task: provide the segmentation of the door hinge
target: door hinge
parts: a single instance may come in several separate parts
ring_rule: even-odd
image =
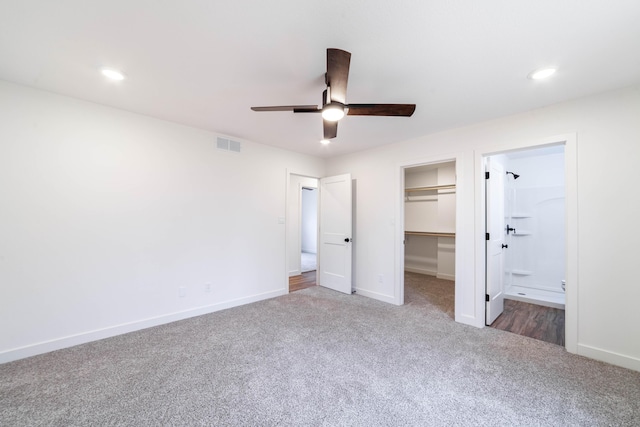
[[[490,233],[486,233],[486,237],[485,235],[487,241],[490,240]]]
[[[485,179],[489,179],[490,177],[490,172],[485,172]]]
[[[490,297],[489,294],[486,294],[485,298],[486,302],[489,302],[490,301]]]

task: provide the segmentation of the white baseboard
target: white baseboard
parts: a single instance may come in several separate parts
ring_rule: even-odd
[[[455,281],[455,275],[450,274],[438,273],[436,275],[437,278],[446,280]]]
[[[577,354],[580,355],[597,360],[636,371],[640,371],[640,359],[605,350],[582,344],[578,344],[578,349]]]
[[[405,266],[404,269],[406,272],[410,272],[427,275],[433,276],[437,276],[437,271],[423,268],[419,268],[409,267]]]
[[[288,276],[289,274],[289,277],[301,275],[301,270],[291,270],[293,271],[289,271]]]
[[[0,364],[78,345],[148,328],[210,313],[283,295],[287,294],[287,288],[263,293],[191,309],[123,324],[51,340],[0,352]]]
[[[479,328],[485,327],[485,321],[484,316],[480,318],[481,317],[468,316],[470,315],[455,314],[455,322]]]
[[[379,293],[356,287],[355,291],[357,295],[360,295],[391,304],[396,304],[393,296],[391,296]]]

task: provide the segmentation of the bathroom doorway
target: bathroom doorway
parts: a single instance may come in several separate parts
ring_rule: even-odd
[[[526,149],[487,156],[485,162],[487,172],[486,181],[487,266],[486,270],[487,302],[487,325],[561,345],[565,345],[565,306],[566,266],[565,161],[564,144]]]

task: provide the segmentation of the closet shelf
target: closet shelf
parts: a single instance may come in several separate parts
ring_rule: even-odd
[[[405,235],[427,236],[438,237],[455,237],[455,233],[441,232],[427,232],[409,231],[405,231]]]
[[[532,216],[531,214],[525,213],[515,213],[510,216],[513,218],[531,218]]]
[[[513,231],[512,235],[517,236],[524,236],[533,234],[531,232],[526,230],[522,230],[522,231],[519,230],[514,232]]]
[[[430,191],[438,190],[451,189],[455,189],[457,185],[453,184],[449,184],[451,185],[439,185],[420,187],[405,188],[405,193],[417,192]]]

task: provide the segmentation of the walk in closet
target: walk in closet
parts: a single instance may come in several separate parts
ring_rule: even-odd
[[[405,271],[430,275],[443,279],[455,280],[455,227],[456,195],[455,162],[441,163],[414,167],[405,169]]]

